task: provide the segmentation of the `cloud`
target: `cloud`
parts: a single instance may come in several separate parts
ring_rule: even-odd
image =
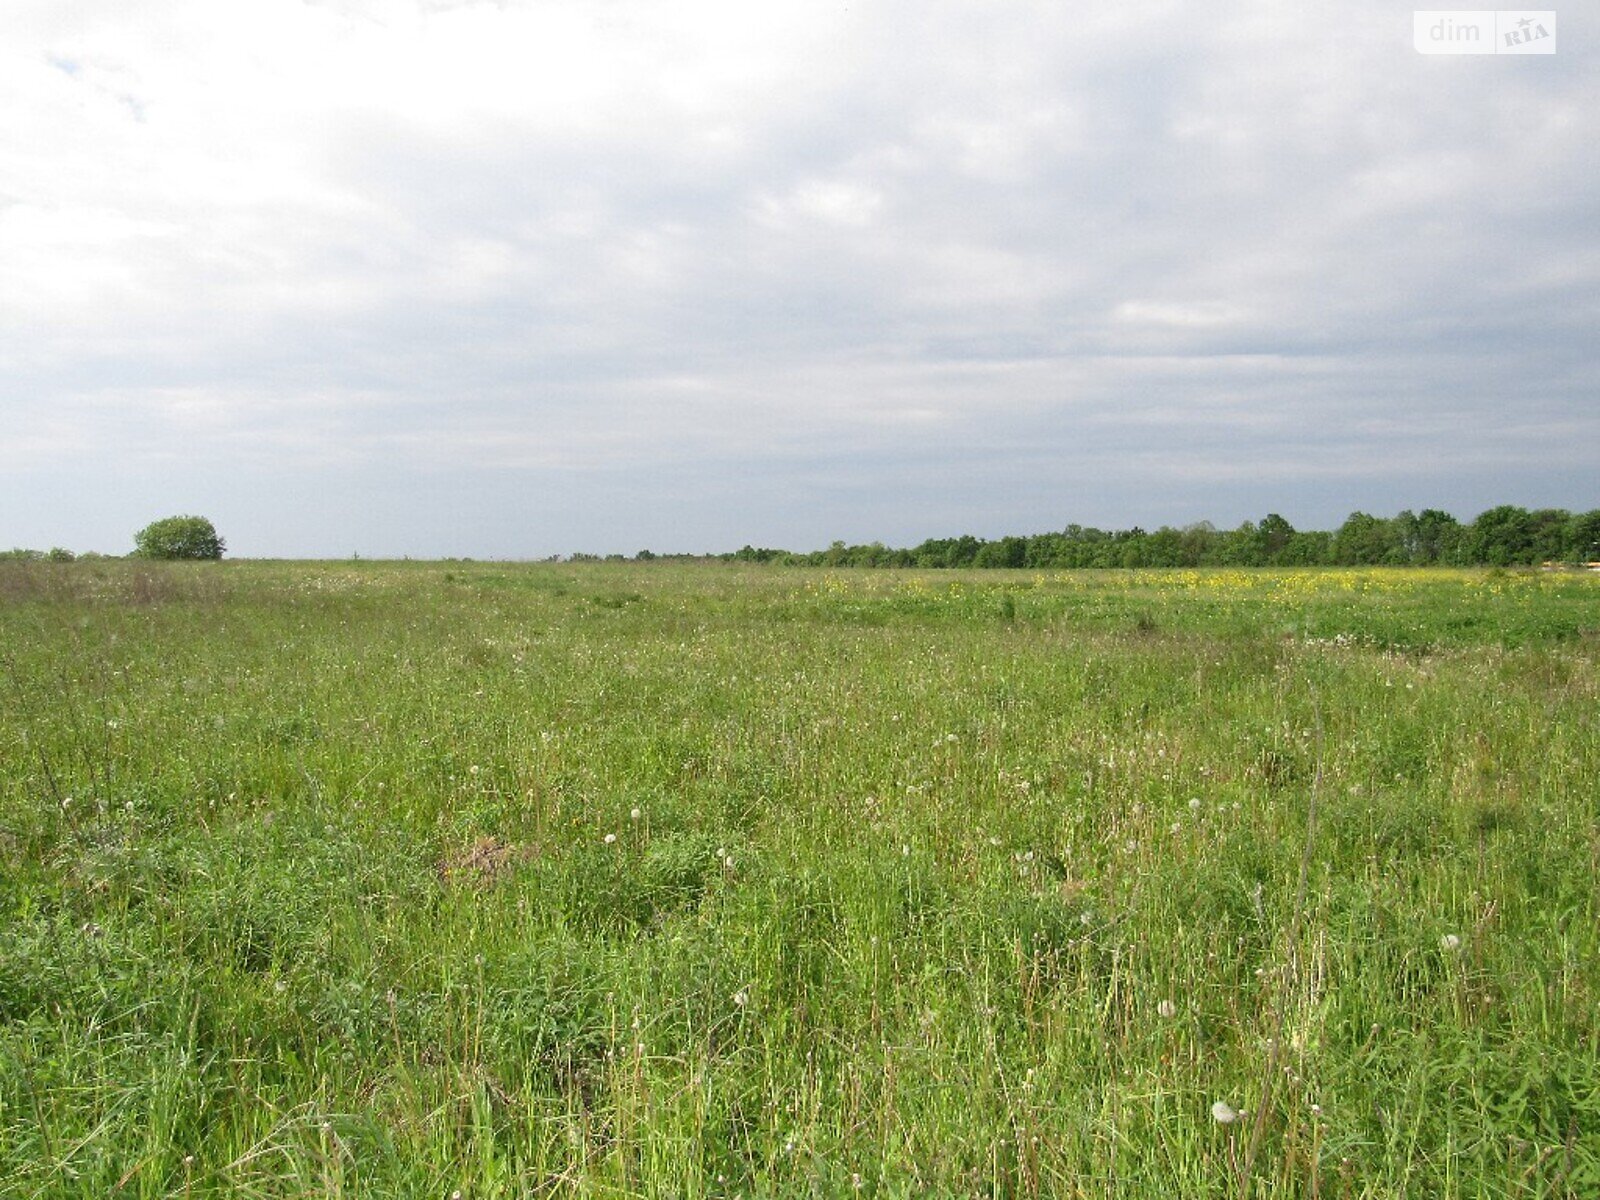
[[[10,6],[0,57],[0,430],[26,463],[0,493],[17,541],[64,542],[38,479],[80,479],[79,537],[99,544],[147,514],[126,512],[128,478],[239,509],[255,527],[224,531],[239,552],[319,553],[325,524],[274,511],[269,495],[343,478],[338,503],[363,507],[361,480],[426,476],[435,501],[473,511],[483,471],[591,497],[562,530],[531,536],[485,507],[470,536],[505,553],[634,546],[632,478],[658,482],[651,523],[702,549],[717,538],[819,545],[836,536],[928,536],[987,519],[993,531],[1300,510],[1298,523],[1332,522],[1426,475],[1449,506],[1520,500],[1593,506],[1577,448],[1594,441],[1600,227],[1592,143],[1600,86],[1577,52],[1531,59],[1419,57],[1407,20],[1354,1],[1303,14],[1260,2],[1205,13],[1180,4],[1132,3],[1077,16],[1043,4],[355,3],[222,7],[193,0],[30,2]],[[405,521],[349,527],[405,550]],[[853,497],[848,511],[801,499],[818,484]],[[725,518],[733,486],[749,498],[746,530]]]

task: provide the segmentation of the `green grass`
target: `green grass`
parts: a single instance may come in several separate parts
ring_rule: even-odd
[[[839,573],[685,565],[273,564],[173,565],[0,563],[0,1194],[17,1197],[1028,1196],[1595,1196],[1600,1179],[1600,578],[1475,572]],[[1246,1113],[1226,1126],[1211,1117],[1218,1099]]]

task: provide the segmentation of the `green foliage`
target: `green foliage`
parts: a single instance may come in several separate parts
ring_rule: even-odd
[[[137,557],[161,560],[219,560],[223,555],[226,545],[209,520],[203,517],[183,515],[165,518],[152,522],[135,535]]]
[[[802,554],[749,547],[719,557],[734,562],[776,562],[794,565],[860,567],[1092,569],[1251,566],[1491,565],[1503,566],[1600,561],[1600,511],[1575,515],[1556,508],[1530,513],[1514,506],[1499,506],[1482,514],[1466,527],[1449,514],[1435,509],[1383,518],[1362,512],[1352,513],[1337,531],[1298,531],[1280,514],[1270,513],[1259,523],[1246,521],[1233,531],[1219,531],[1206,521],[1180,529],[1107,531],[1073,524],[1058,533],[1003,537],[992,542],[972,536],[929,540],[907,550],[877,544],[849,546],[839,540],[824,551]]]
[[[1000,1196],[1588,1196],[1600,1193],[1600,895],[1594,887],[1600,579],[1579,572],[1199,569],[1114,572],[787,571],[663,560],[628,563],[251,563],[216,573],[116,561],[0,569],[0,730],[0,1194],[37,1197]],[[1268,520],[1216,536],[1253,555],[1307,536]],[[1125,556],[1159,542],[1078,531],[1079,542]],[[1216,1124],[1214,1100],[1252,1113],[1245,1124]]]

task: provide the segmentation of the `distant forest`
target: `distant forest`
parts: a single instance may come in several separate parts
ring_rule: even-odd
[[[1507,566],[1553,563],[1581,564],[1600,560],[1600,509],[1578,514],[1558,509],[1529,510],[1508,504],[1488,509],[1468,524],[1441,510],[1404,511],[1389,519],[1355,511],[1334,531],[1297,530],[1278,513],[1222,531],[1205,522],[1176,529],[1107,531],[1073,524],[1061,531],[988,540],[970,536],[928,540],[907,550],[877,543],[849,546],[837,541],[826,550],[799,553],[751,547],[716,556],[722,560],[836,567],[992,568],[1135,568],[1152,567],[1426,565]],[[656,557],[646,550],[638,558]]]

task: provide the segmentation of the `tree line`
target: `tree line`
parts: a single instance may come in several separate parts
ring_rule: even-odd
[[[1258,566],[1509,566],[1554,563],[1580,564],[1600,560],[1600,509],[1581,513],[1503,505],[1488,509],[1466,524],[1442,510],[1404,511],[1389,519],[1354,511],[1336,531],[1298,530],[1276,512],[1228,531],[1205,522],[1178,528],[1105,530],[1073,524],[1060,531],[987,540],[969,535],[927,540],[912,548],[893,549],[878,542],[850,546],[838,540],[825,550],[799,553],[748,546],[716,557],[728,561],[847,567],[974,568],[1054,568],[1061,569]]]

